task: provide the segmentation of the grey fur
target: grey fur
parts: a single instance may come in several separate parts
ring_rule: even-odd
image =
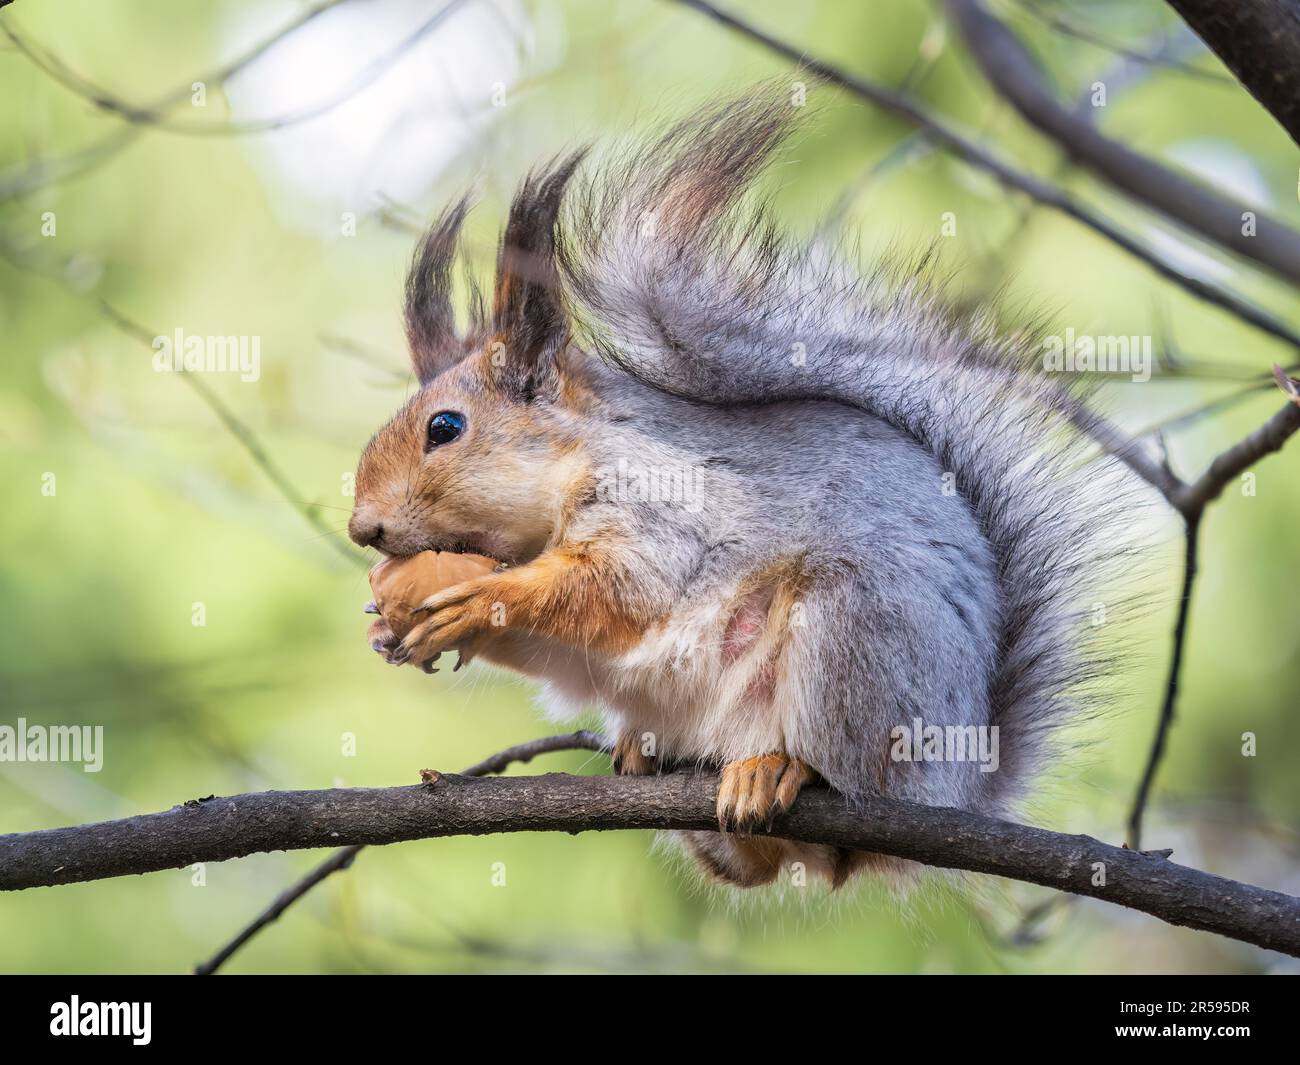
[[[664,392],[709,405],[680,407],[675,445],[731,456],[748,500],[745,545],[749,561],[799,542],[827,575],[839,567],[853,575],[822,586],[809,605],[827,616],[810,662],[824,695],[811,703],[799,745],[832,784],[849,795],[872,788],[862,743],[917,709],[924,717],[1002,726],[1002,768],[982,777],[942,770],[897,775],[890,792],[926,802],[1005,812],[1041,762],[1045,739],[1071,714],[1071,693],[1102,668],[1088,638],[1086,615],[1097,590],[1125,559],[1131,500],[1120,463],[1103,458],[1079,470],[1081,442],[1061,417],[1058,385],[1033,374],[1033,341],[1000,338],[988,321],[954,318],[918,271],[900,281],[884,272],[868,278],[779,235],[762,208],[746,208],[740,198],[781,140],[793,112],[781,101],[761,97],[726,105],[682,123],[620,164],[594,174],[571,199],[562,261],[567,291],[595,349],[627,374]],[[954,474],[957,497],[939,494],[944,472]],[[620,408],[647,402],[632,389]]]
[[[848,798],[877,793],[984,812],[1008,813],[1043,762],[1047,741],[1078,707],[1080,691],[1102,668],[1086,619],[1098,587],[1125,557],[1126,477],[1120,464],[1103,459],[1081,467],[1081,443],[1062,416],[1059,384],[1029,371],[1032,341],[1001,337],[987,320],[947,310],[920,268],[862,276],[819,249],[786,239],[745,194],[782,141],[794,112],[782,102],[758,97],[706,111],[637,150],[596,166],[567,191],[554,237],[560,288],[577,338],[557,358],[588,376],[600,401],[579,415],[556,405],[545,417],[583,442],[599,470],[688,471],[697,490],[692,499],[656,500],[597,490],[549,546],[598,538],[623,543],[616,583],[608,592],[665,621],[635,650],[617,658],[541,643],[516,653],[510,665],[547,681],[550,701],[568,711],[598,703],[615,729],[652,736],[659,756],[719,764],[777,750],[806,762]],[[722,638],[751,577],[775,566],[795,567],[798,611],[778,633],[771,699],[749,699],[759,667],[729,662]],[[891,731],[918,718],[936,725],[999,727],[1000,767],[983,774],[974,762],[910,762],[891,759]],[[844,856],[794,845],[753,865],[724,837],[701,834],[688,841],[708,869],[737,884],[766,882],[772,865],[802,859],[840,882]],[[555,202],[558,182],[545,174],[529,180]]]

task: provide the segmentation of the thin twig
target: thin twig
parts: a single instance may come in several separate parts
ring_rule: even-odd
[[[1261,459],[1281,449],[1289,438],[1300,428],[1300,405],[1289,403],[1272,416],[1269,421],[1217,456],[1196,482],[1186,483],[1164,465],[1153,460],[1135,438],[1128,436],[1093,412],[1085,404],[1077,403],[1069,407],[1068,414],[1076,426],[1096,439],[1105,451],[1119,459],[1160,492],[1171,506],[1186,519],[1197,517],[1206,506],[1220,495],[1230,481]]]
[[[807,54],[704,0],[674,0],[744,35],[796,63],[826,81],[839,86],[926,131],[931,140],[968,163],[993,175],[998,181],[1079,222],[1198,299],[1223,309],[1247,324],[1300,350],[1300,336],[1280,319],[1229,290],[1185,272],[1099,214],[1054,185],[1006,163],[964,135],[937,120],[907,96],[843,71]]]
[[[366,559],[336,537],[337,530],[324,521],[311,505],[302,503],[300,494],[254,433],[197,373],[181,371],[178,375],[212,411],[230,433],[241,445],[283,498],[316,529],[338,554],[353,564],[366,565]],[[121,331],[151,348],[155,334],[127,317],[106,302],[100,301],[103,312]]]
[[[209,959],[195,967],[195,975],[209,975],[214,973],[232,956],[263,929],[279,918],[289,907],[330,876],[350,867],[365,845],[356,844],[338,849],[335,853],[277,896],[272,904]],[[467,768],[459,775],[467,777],[483,776],[502,772],[512,764],[530,762],[534,757],[546,753],[569,750],[608,751],[608,741],[600,734],[584,729],[573,733],[546,737],[513,746]]]
[[[1269,382],[1262,380],[1258,380],[1248,385],[1174,414],[1166,416],[1134,432],[1133,436],[1139,440],[1176,428],[1180,429],[1212,415],[1220,413],[1253,396],[1259,395],[1269,388]]]
[[[1036,62],[1017,37],[977,0],[948,0],[948,6],[972,56],[999,95],[1013,106],[1025,120],[1064,150],[1073,161],[1101,178],[1112,187],[1215,245],[1264,267],[1292,283],[1300,283],[1300,235],[1268,215],[1152,159],[1105,135],[1094,123],[1058,103]],[[1255,226],[1247,232],[1242,220],[1249,214],[1255,217]]]
[[[377,370],[396,383],[404,382],[410,380],[412,375],[410,369],[401,369],[388,362],[388,352],[348,337],[330,333],[324,332],[317,335],[320,342],[328,348]]]
[[[1289,401],[1300,405],[1300,381],[1289,377],[1283,367],[1275,364],[1273,368],[1273,378],[1280,390],[1288,397]]]
[[[18,49],[41,70],[100,109],[112,114],[131,124],[188,136],[235,136],[279,130],[323,116],[354,97],[391,69],[397,60],[470,0],[449,0],[446,4],[395,44],[374,58],[345,86],[313,104],[276,117],[239,122],[187,122],[167,117],[164,108],[146,108],[133,105],[106,92],[33,43],[16,33],[10,24],[4,22],[0,27]]]
[[[112,158],[134,141],[148,126],[135,124],[116,130],[88,147],[58,158],[38,159],[24,166],[0,174],[0,203],[84,174]],[[167,112],[191,98],[195,81],[210,86],[221,86],[281,42],[329,10],[349,0],[324,0],[303,12],[276,32],[261,40],[233,60],[196,78],[189,78],[158,98],[154,103],[140,110],[160,114]]]
[[[1067,395],[1062,395],[1061,399],[1066,415],[1078,429],[1096,441],[1104,452],[1118,459],[1145,481],[1155,487],[1170,504],[1186,485],[1164,464],[1154,460],[1142,442],[1130,436],[1097,413],[1085,403]]]
[[[1281,449],[1289,438],[1300,428],[1300,406],[1288,402],[1263,425],[1217,456],[1199,479],[1186,487],[1172,502],[1186,516],[1197,515],[1224,491],[1228,483],[1264,457]]]
[[[1164,697],[1157,723],[1157,728],[1128,818],[1126,846],[1135,850],[1140,850],[1143,817],[1158,768],[1163,758],[1169,731],[1174,721],[1181,673],[1184,658],[1192,595],[1197,569],[1197,556],[1200,518],[1198,514],[1186,520],[1184,569],[1180,596],[1172,641],[1173,645]]]
[[[1236,83],[1233,79],[1217,71],[1204,69],[1161,50],[1140,50],[1103,36],[1052,11],[1046,10],[1030,0],[1017,0],[1017,8],[1025,14],[1038,20],[1059,33],[1108,51],[1142,67],[1158,67],[1174,71],[1186,76],[1218,85],[1235,87]],[[1202,56],[1205,48],[1183,27],[1181,31],[1195,42]]]
[[[1186,539],[1183,581],[1173,636],[1173,649],[1166,688],[1154,738],[1128,820],[1128,845],[1136,850],[1140,845],[1142,821],[1159,766],[1163,758],[1169,731],[1174,721],[1188,628],[1191,598],[1197,571],[1197,556],[1200,524],[1205,508],[1221,494],[1230,481],[1265,456],[1279,450],[1300,427],[1300,405],[1288,403],[1266,423],[1217,456],[1199,479],[1190,484],[1179,481],[1165,466],[1161,471],[1175,482],[1173,490],[1165,493],[1168,500],[1184,519]]]
[[[194,975],[209,975],[214,973],[239,950],[263,929],[275,921],[294,903],[318,884],[333,874],[350,867],[358,854],[364,849],[360,844],[338,849],[329,859],[314,868],[311,872],[279,894],[271,905],[208,960],[195,966]]]

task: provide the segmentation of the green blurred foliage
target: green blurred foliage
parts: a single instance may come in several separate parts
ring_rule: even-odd
[[[66,765],[0,764],[0,831],[23,831],[156,810],[212,792],[410,783],[424,765],[453,769],[550,728],[533,711],[528,684],[475,669],[433,677],[383,666],[364,645],[365,568],[340,556],[349,504],[345,479],[362,444],[409,391],[397,306],[412,235],[371,197],[354,204],[356,236],[340,237],[338,206],[316,206],[279,176],[263,150],[279,133],[204,137],[150,128],[70,181],[45,181],[0,202],[0,463],[6,487],[0,567],[0,723],[103,724],[107,748],[102,773]],[[1260,971],[1280,966],[1278,957],[1090,902],[1054,908],[1038,945],[1009,942],[1021,914],[1046,895],[1023,885],[932,883],[903,900],[869,887],[836,898],[716,895],[646,835],[449,838],[368,851],[236,956],[231,971]],[[482,200],[469,230],[472,266],[484,275],[509,188],[531,162],[579,139],[613,137],[767,78],[807,82],[812,115],[771,182],[779,212],[801,231],[830,216],[862,261],[935,242],[944,212],[955,212],[959,232],[940,247],[956,293],[976,298],[1006,287],[1005,315],[1041,314],[1079,332],[1153,334],[1191,358],[1249,376],[1295,355],[1175,289],[1073,222],[1030,206],[945,154],[926,151],[899,122],[811,79],[719,26],[669,2],[541,1],[482,25],[519,58],[502,108],[483,108],[465,148],[395,213],[420,220],[473,180]],[[1300,664],[1300,600],[1288,591],[1299,508],[1296,447],[1259,465],[1253,496],[1233,484],[1206,520],[1182,703],[1146,837],[1186,863],[1296,893],[1299,722],[1291,680]],[[1162,247],[1197,256],[1226,283],[1294,321],[1297,294],[1211,250],[1188,251],[1183,238],[1072,168],[993,96],[929,2],[859,3],[745,4],[748,17],[802,49],[913,94],[1018,164],[1053,178]],[[189,869],[0,898],[0,968],[12,971],[183,971],[207,955],[321,854],[264,855],[207,868],[203,887]],[[114,96],[144,104],[214,68],[303,7],[238,0],[208,5],[52,0],[10,7],[0,19]],[[1117,839],[1149,740],[1162,687],[1179,563],[1176,523],[1155,513],[1133,519],[1150,564],[1132,582],[1151,602],[1141,618],[1114,626],[1127,668],[1104,718],[1082,728],[1031,817],[1051,827]],[[1237,160],[1266,193],[1265,207],[1296,225],[1294,147],[1240,88],[1150,67],[1115,92],[1095,118],[1110,133],[1155,157]],[[9,48],[0,53],[0,184],[119,132],[125,126]],[[1029,8],[1085,23],[1095,34],[1139,48],[1176,25],[1163,3],[998,4],[1070,99],[1117,66],[1113,52],[1060,34]],[[295,486],[289,502],[184,378],[153,372],[149,348],[111,323],[104,302],[156,333],[260,335],[261,380],[205,379]],[[1266,392],[1168,436],[1174,468],[1188,475],[1278,407],[1277,393]],[[1236,388],[1229,379],[1113,385],[1102,399],[1133,430]],[[384,0],[349,0],[398,38],[412,11]],[[573,753],[519,770],[607,771],[603,758]],[[226,120],[230,102],[215,84],[205,110],[177,108],[183,122]],[[1239,756],[1244,731],[1258,734],[1258,757]],[[45,211],[57,217],[57,235],[41,236]],[[323,537],[293,504],[333,531]],[[499,79],[484,65],[481,95]]]

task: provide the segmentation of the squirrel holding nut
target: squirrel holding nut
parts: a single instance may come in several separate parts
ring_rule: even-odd
[[[990,320],[947,306],[921,266],[862,275],[819,247],[783,236],[750,191],[793,125],[785,101],[755,98],[715,106],[602,164],[583,167],[584,151],[553,160],[521,181],[503,230],[490,306],[475,291],[466,326],[458,328],[451,290],[466,199],[448,208],[419,243],[405,288],[405,325],[419,389],[367,445],[360,459],[350,537],[396,561],[434,552],[478,554],[416,596],[400,629],[386,616],[372,626],[372,644],[392,662],[426,666],[451,648],[544,681],[547,709],[571,717],[596,706],[607,720],[617,772],[643,775],[686,762],[720,768],[718,831],[681,833],[684,845],[713,879],[743,887],[767,884],[796,862],[838,886],[856,872],[891,865],[882,856],[749,834],[789,807],[804,786],[823,781],[847,800],[878,795],[1005,816],[1013,809],[1101,668],[1089,618],[1099,582],[1124,555],[1122,467],[1113,458],[1087,459],[1078,423],[1082,401],[1031,368],[1033,338],[1002,336]],[[912,730],[937,727],[948,737],[992,731],[998,758],[918,757]]]

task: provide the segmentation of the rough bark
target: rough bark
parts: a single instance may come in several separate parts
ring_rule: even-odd
[[[443,775],[433,784],[410,787],[257,793],[189,803],[168,811],[109,822],[0,837],[0,889],[21,889],[149,872],[276,850],[392,843],[423,838],[523,831],[577,832],[623,829],[713,829],[717,779],[713,774],[678,773],[659,777],[578,777],[559,774],[491,779]],[[1170,923],[1213,932],[1300,957],[1300,899],[1179,866],[1163,855],[1119,849],[1083,835],[1065,835],[960,811],[876,798],[852,811],[841,797],[817,788],[803,793],[792,811],[775,823],[772,834],[890,854],[938,867],[1000,875],[1138,909]]]
[[[1170,5],[1232,72],[1239,81],[1286,130],[1296,143],[1300,145],[1300,4],[1295,0],[1169,0]]]

